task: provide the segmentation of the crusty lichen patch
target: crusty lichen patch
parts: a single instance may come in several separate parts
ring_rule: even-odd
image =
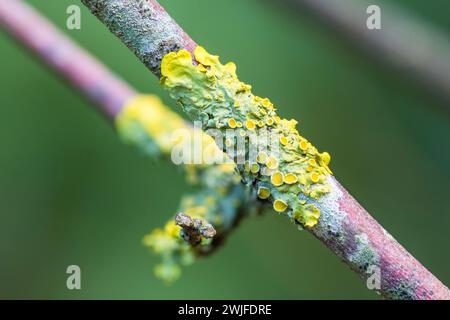
[[[327,152],[320,153],[310,142],[298,133],[295,120],[282,119],[277,115],[275,107],[268,99],[252,95],[251,86],[238,80],[235,63],[221,64],[218,57],[210,54],[200,46],[194,50],[194,59],[199,64],[193,65],[191,53],[185,50],[169,53],[163,58],[161,66],[162,84],[193,120],[202,122],[204,130],[217,129],[224,132],[228,129],[238,129],[250,135],[263,129],[272,137],[278,137],[280,146],[256,155],[246,151],[246,164],[237,163],[237,168],[246,183],[257,188],[260,199],[270,199],[275,211],[286,214],[297,222],[307,227],[314,227],[321,214],[313,202],[331,190],[327,182],[327,175],[331,173],[328,167],[330,156]],[[252,145],[253,149],[260,150],[261,145]],[[228,152],[231,157],[236,159],[236,154]],[[238,143],[234,140],[230,145]],[[250,140],[249,144],[255,143]]]

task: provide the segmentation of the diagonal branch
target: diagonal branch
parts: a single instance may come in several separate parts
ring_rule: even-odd
[[[381,272],[381,284],[380,293],[387,298],[400,299],[450,299],[450,292],[446,287],[413,257],[364,210],[330,174],[326,180],[330,189],[328,193],[315,200],[314,204],[321,213],[318,224],[308,230],[320,240],[365,280],[370,276],[371,267],[376,266]],[[192,69],[186,63],[187,58],[193,58],[188,53],[192,53],[194,44],[168,15],[156,1],[120,0],[81,0],[112,32],[121,39],[158,78],[162,73],[155,64],[168,54],[175,64],[168,64],[168,70],[186,72],[192,72],[192,77],[201,75],[195,73],[198,69]],[[188,87],[176,82],[176,77],[171,79],[168,71],[165,77],[178,92],[171,90],[172,97],[181,92],[189,100]],[[213,58],[203,51],[197,56],[194,49],[195,59],[200,68],[221,66],[218,60],[209,65],[205,61],[205,57],[211,62]],[[185,108],[195,111],[199,107],[194,104],[184,104]],[[259,177],[254,180],[255,185],[260,185],[263,178]],[[216,80],[222,80],[223,74],[216,74]],[[187,49],[177,57],[176,51]],[[244,116],[248,115],[239,111],[237,115]],[[228,69],[228,76],[235,80]],[[240,173],[244,176],[244,171],[240,168]]]

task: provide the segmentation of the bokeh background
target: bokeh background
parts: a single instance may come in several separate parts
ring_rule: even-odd
[[[152,267],[159,260],[140,244],[143,235],[164,223],[176,210],[179,197],[188,188],[181,174],[169,163],[153,162],[119,141],[112,127],[86,100],[38,62],[4,33],[0,34],[0,298],[173,299],[310,299],[325,298],[378,299],[352,271],[307,232],[299,232],[285,218],[271,214],[245,220],[218,253],[183,270],[182,278],[169,287],[153,276]],[[252,84],[256,94],[269,97],[278,107],[281,115],[298,119],[301,131],[321,149],[332,153],[332,168],[339,180],[363,206],[417,258],[446,284],[450,284],[450,114],[448,101],[433,96],[413,79],[375,61],[311,15],[281,1],[241,0],[161,0],[162,4],[196,41],[213,53],[220,53],[222,61],[236,61],[241,80]],[[82,30],[65,30],[67,5],[80,3],[76,0],[29,0],[30,3],[137,89],[159,94],[168,105],[177,108],[154,78],[122,44],[115,38],[86,10],[82,7]],[[390,1],[450,35],[449,0]],[[82,271],[82,291],[69,291],[66,287],[66,266],[78,264]]]

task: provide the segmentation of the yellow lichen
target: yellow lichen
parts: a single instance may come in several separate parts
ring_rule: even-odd
[[[269,118],[266,120],[266,124],[269,126],[272,126],[274,122],[274,119],[273,118]]]
[[[298,179],[297,175],[290,173],[289,173],[284,176],[284,180],[283,181],[287,184],[293,184],[297,183]]]
[[[237,217],[237,210],[242,210],[244,201],[249,201],[249,195],[244,190],[239,177],[235,172],[235,164],[225,157],[212,138],[190,125],[179,116],[166,107],[156,96],[148,95],[138,95],[128,100],[116,118],[116,128],[124,142],[138,146],[145,153],[152,156],[158,156],[163,155],[170,158],[172,152],[176,146],[186,146],[188,153],[194,155],[198,152],[203,152],[197,156],[200,163],[183,163],[188,182],[201,187],[195,198],[190,196],[184,197],[179,209],[193,217],[212,224],[220,230],[223,225],[222,210],[226,205],[227,209],[226,221],[231,221]],[[188,264],[195,258],[196,252],[201,247],[209,245],[205,238],[198,247],[190,247],[180,235],[181,228],[172,219],[162,228],[157,228],[143,238],[143,244],[149,247],[156,253],[162,256],[163,262],[155,268],[156,275],[166,281],[171,282],[178,278],[181,271],[180,266]],[[219,124],[213,124],[223,128],[227,121],[228,117]],[[216,158],[221,161],[216,166],[212,160]],[[195,145],[203,147],[198,150],[193,148]],[[211,99],[212,95],[205,95],[205,99]],[[227,143],[233,144],[235,140],[231,140]]]
[[[317,183],[319,180],[319,176],[316,172],[312,172],[310,178],[311,176],[311,180],[313,183]]]
[[[244,169],[246,172],[250,172],[250,162],[248,161],[246,161],[244,165]]]
[[[328,165],[330,163],[331,157],[329,153],[328,152],[324,152],[320,155],[321,157],[321,159],[324,165]]]
[[[299,145],[300,149],[304,151],[307,150],[308,144],[305,140],[301,140]]]
[[[159,148],[168,153],[170,152],[175,143],[180,143],[183,139],[183,137],[173,140],[172,135],[173,131],[178,129],[187,127],[186,123],[177,115],[166,108],[158,97],[151,95],[139,95],[129,100],[116,118],[116,125],[119,132],[125,140],[129,140],[133,139],[131,131],[136,123],[155,141]]]
[[[286,205],[284,209],[291,218],[295,214],[298,222],[310,227],[317,223],[318,211],[305,202],[301,202],[300,198],[308,198],[315,201],[331,190],[325,175],[332,173],[328,167],[330,160],[329,154],[325,152],[321,153],[306,139],[299,134],[296,128],[297,121],[282,119],[277,115],[275,108],[269,99],[256,96],[251,92],[251,86],[240,81],[236,74],[236,67],[234,63],[221,64],[218,56],[210,55],[203,47],[197,47],[194,51],[194,58],[197,64],[193,64],[191,54],[185,50],[169,53],[163,59],[161,67],[162,74],[161,83],[193,119],[203,121],[203,129],[216,128],[224,130],[220,125],[232,117],[236,122],[236,128],[244,123],[243,130],[254,131],[257,135],[259,130],[267,130],[271,137],[281,137],[269,141],[280,141],[280,147],[276,150],[268,150],[269,156],[264,160],[259,154],[254,158],[245,157],[252,163],[256,162],[259,166],[257,175],[248,163],[237,167],[249,185],[268,188],[272,195],[283,195],[282,199],[277,198],[277,208],[281,208],[282,202]]]
[[[235,119],[231,118],[233,119],[229,119],[228,122],[228,126],[233,129],[234,128],[236,128],[237,124]]]
[[[279,186],[283,184],[284,176],[281,172],[277,171],[271,175],[271,181],[274,186]]]
[[[181,229],[182,228],[177,225],[176,226],[175,222],[172,220],[165,225],[165,232],[172,237],[178,237]]]
[[[280,139],[280,143],[285,146],[288,144],[288,140],[285,136],[281,136]]]
[[[256,123],[252,120],[246,120],[245,125],[246,123],[246,128],[250,130],[254,130],[256,125],[254,124]]]
[[[287,208],[288,207],[287,203],[280,199],[276,199],[273,204],[273,207],[276,212],[284,212]]]
[[[258,163],[252,163],[251,166],[251,172],[254,173],[258,173],[260,169],[260,167]]]
[[[268,157],[266,152],[262,151],[260,152],[259,152],[256,158],[257,162],[261,164],[266,164],[267,160]]]
[[[206,163],[222,163],[224,158],[223,152],[217,146],[211,137],[202,132],[196,133],[195,128],[189,125],[178,115],[166,107],[157,96],[151,95],[137,95],[128,101],[117,116],[115,121],[116,127],[121,137],[128,143],[138,144],[146,152],[153,153],[154,149],[149,147],[149,143],[153,143],[158,152],[169,156],[175,147],[191,149],[193,145],[202,145],[201,154],[197,155],[199,166]],[[196,169],[192,166],[185,166],[187,173],[195,173]],[[234,167],[230,160],[225,166],[232,164],[232,170]],[[218,165],[219,171],[224,165]]]
[[[273,156],[269,156],[267,159],[267,163],[266,164],[269,169],[277,169],[279,165],[278,159]]]
[[[311,204],[309,205],[304,205],[304,206],[293,211],[292,218],[296,221],[309,228],[314,227],[317,223],[319,219],[320,215],[320,211],[313,205]]]
[[[269,189],[265,187],[259,187],[258,190],[258,197],[262,199],[266,199],[269,198],[271,193],[270,194],[270,189]]]

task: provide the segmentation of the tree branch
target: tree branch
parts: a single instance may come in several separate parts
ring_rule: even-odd
[[[129,98],[136,95],[135,91],[117,77],[109,72],[100,62],[95,60],[71,41],[46,20],[41,18],[32,8],[19,1],[13,0],[0,1],[0,22],[18,41],[24,45],[50,67],[63,76],[75,87],[81,91],[99,107],[100,111],[110,118],[114,117]]]
[[[364,210],[344,189],[331,175],[327,178],[331,189],[329,193],[319,198],[315,203],[321,212],[319,223],[309,230],[324,243],[365,280],[370,276],[369,267],[375,266],[381,270],[381,284],[380,293],[387,298],[398,299],[450,299],[450,291],[415,259]],[[183,48],[192,53],[192,46],[194,42],[187,37],[175,23],[154,0],[149,0],[146,14],[139,13],[142,1],[132,0],[81,0],[85,5],[117,36],[135,52],[138,57],[156,76],[160,76],[161,72],[154,61],[160,61],[161,56],[174,48],[178,50]],[[153,52],[157,55],[156,59],[152,59],[147,55],[140,52]],[[164,43],[163,38],[172,39],[169,47]],[[134,34],[138,35],[139,41],[132,40]],[[131,21],[126,17],[133,17]],[[162,50],[160,44],[164,44]]]
[[[298,7],[299,11],[313,14],[324,24],[332,28],[333,32],[337,33],[350,40],[355,47],[361,48],[372,57],[382,61],[417,80],[432,92],[448,101],[450,100],[450,65],[447,60],[450,55],[450,42],[448,37],[432,26],[397,8],[392,4],[387,2],[380,5],[382,28],[378,30],[369,30],[366,26],[366,20],[368,16],[365,12],[370,3],[363,1],[342,0],[338,1],[322,0],[286,0],[286,2]]]

